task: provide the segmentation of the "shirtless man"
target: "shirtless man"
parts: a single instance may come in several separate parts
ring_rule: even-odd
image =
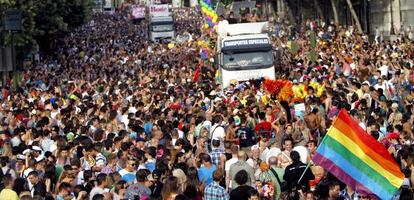
[[[319,115],[318,110],[317,108],[313,108],[311,112],[304,117],[306,125],[309,129],[313,138],[317,138],[317,134],[316,136],[318,130],[320,131],[321,128],[324,128],[324,122],[321,116]]]
[[[283,146],[283,150],[278,156],[278,167],[285,169],[288,165],[292,164],[292,161],[290,157],[290,152],[292,151],[293,143],[292,139],[290,138],[286,138],[284,141]]]

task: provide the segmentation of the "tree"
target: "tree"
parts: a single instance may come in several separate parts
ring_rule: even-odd
[[[347,3],[352,16],[355,22],[356,27],[359,33],[362,34],[363,32],[362,27],[360,23],[359,19],[353,7],[351,0],[346,0]]]
[[[323,20],[324,22],[325,18],[319,3],[319,0],[313,0],[313,3],[316,10],[319,16],[319,18]]]
[[[337,9],[336,5],[337,7],[337,0],[330,0],[333,13],[334,17],[334,21],[336,26],[339,26],[339,19]]]
[[[38,46],[43,50],[50,49],[50,43],[58,37],[66,33],[70,30],[79,26],[86,22],[90,17],[92,13],[93,0],[0,0],[0,18],[3,19],[6,10],[11,9],[17,9],[22,11],[22,31],[19,33],[14,33],[14,40],[15,46],[19,47],[28,52]],[[7,33],[5,36],[5,41],[6,45],[10,45],[11,41],[11,34]],[[2,32],[4,28],[2,24],[0,24],[0,31]]]

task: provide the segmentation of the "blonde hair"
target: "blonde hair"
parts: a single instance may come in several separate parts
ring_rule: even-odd
[[[2,156],[9,157],[7,158],[12,158],[13,154],[12,153],[12,147],[10,142],[7,142],[3,144],[3,149]]]

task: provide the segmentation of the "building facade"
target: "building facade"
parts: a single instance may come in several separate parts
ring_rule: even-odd
[[[370,31],[373,34],[377,28],[386,36],[399,34],[402,30],[406,30],[409,26],[414,27],[414,0],[370,0],[370,24],[371,22]]]

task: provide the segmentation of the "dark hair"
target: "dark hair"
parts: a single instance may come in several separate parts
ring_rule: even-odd
[[[259,196],[258,191],[254,189],[250,189],[248,192],[248,198],[250,198],[254,196]]]
[[[200,181],[198,179],[198,173],[197,168],[193,167],[189,167],[191,168],[188,168],[187,175],[187,184],[192,185],[200,185]]]
[[[246,170],[240,170],[240,171],[236,173],[235,178],[234,178],[236,182],[238,185],[242,185],[246,184],[249,178],[248,174]]]
[[[93,200],[104,200],[104,195],[102,194],[95,194],[92,199]]]
[[[211,158],[209,154],[203,153],[204,154],[200,154],[200,160],[203,162],[211,162]]]
[[[14,181],[14,183],[13,190],[19,195],[21,192],[29,190],[26,179],[22,178],[16,178]]]
[[[85,170],[84,173],[84,178],[85,182],[88,182],[91,177],[92,179],[93,174],[91,170]]]
[[[260,112],[258,115],[260,120],[264,120],[266,116],[265,112]]]
[[[6,166],[9,162],[9,158],[5,156],[1,156],[0,159],[0,165],[2,166]]]
[[[215,147],[219,147],[220,145],[220,140],[218,139],[213,139],[212,142],[212,146]]]
[[[315,147],[317,146],[317,142],[314,140],[309,140],[307,144],[313,143]]]
[[[174,176],[169,176],[166,180],[164,185],[163,186],[161,193],[162,199],[168,199],[170,194],[178,192],[179,189],[178,178]]]
[[[39,176],[39,175],[37,171],[31,171],[28,175],[28,177],[32,175],[35,176]]]
[[[147,171],[145,169],[141,169],[137,171],[136,174],[136,178],[138,182],[144,182],[146,179],[148,175]]]
[[[71,186],[69,183],[63,182],[62,182],[59,187],[59,192],[63,190],[64,189],[65,189],[69,188],[70,190]]]
[[[293,162],[297,162],[300,161],[300,154],[296,151],[292,151],[290,154],[290,158],[291,158]]]
[[[100,185],[104,182],[106,181],[107,177],[108,176],[104,173],[100,173],[100,175],[99,173],[96,179],[99,186]]]
[[[221,120],[222,119],[220,115],[215,115],[212,120],[213,125],[214,124],[218,124]]]
[[[178,195],[173,199],[178,200],[189,200],[191,199],[186,196],[182,194],[180,194]]]

